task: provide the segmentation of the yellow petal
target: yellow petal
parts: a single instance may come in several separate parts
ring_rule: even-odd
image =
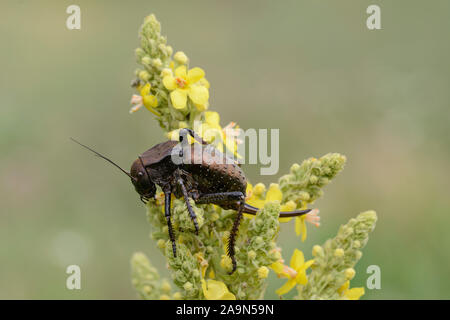
[[[203,278],[202,281],[202,285],[203,293],[206,299],[209,300],[235,300],[235,298],[233,294],[229,292],[227,287],[223,282],[209,279],[208,278],[207,283]]]
[[[305,216],[299,216],[301,217],[296,217],[295,222],[295,231],[297,236],[303,235],[302,236],[302,240],[303,242],[306,238],[306,229]]]
[[[140,95],[143,97],[147,95],[149,95],[151,87],[152,86],[148,83],[142,87],[140,91]]]
[[[189,88],[189,96],[194,103],[197,104],[203,105],[207,103],[209,98],[209,92],[207,88],[199,85],[191,85]]]
[[[279,274],[283,273],[284,268],[283,267],[284,265],[280,262],[275,262],[270,265],[270,269],[271,267],[275,273]]]
[[[205,74],[204,70],[198,67],[196,67],[189,70],[187,76],[187,80],[188,80],[190,84],[195,83],[201,79],[205,76]]]
[[[345,297],[346,297],[350,300],[359,300],[362,295],[364,295],[365,291],[363,287],[359,287],[357,288],[353,288],[349,290],[345,293]]]
[[[295,279],[296,283],[303,285],[306,285],[308,281],[306,275],[306,273],[303,269],[302,271],[297,273],[297,275]]]
[[[294,288],[296,284],[295,280],[291,279],[290,279],[280,288],[276,290],[276,294],[281,295],[288,293],[290,290]]]
[[[236,300],[236,299],[235,295],[230,292],[226,292],[223,296],[221,300]]]
[[[183,65],[176,68],[175,72],[175,76],[178,77],[184,78],[185,79],[187,75],[187,73],[186,66]]]
[[[215,125],[219,125],[220,121],[220,117],[218,113],[213,111],[208,111],[206,112],[205,113],[205,122],[210,125],[213,126]]]
[[[158,101],[156,97],[152,95],[145,95],[147,96],[143,96],[143,102],[144,106],[148,108],[149,107],[156,107],[158,105]]]
[[[176,129],[171,131],[167,133],[166,134],[166,135],[169,140],[178,141],[179,139],[179,133],[180,129]]]
[[[176,89],[177,87],[177,85],[175,79],[172,75],[168,75],[163,78],[163,83],[166,88],[171,91]]]
[[[198,83],[199,84],[207,88],[208,89],[210,88],[210,84],[208,80],[205,78],[203,78],[199,80]]]
[[[307,236],[307,232],[306,223],[304,219],[302,219],[302,223],[301,228],[302,237],[301,239],[303,243],[305,241]]]
[[[266,194],[266,201],[268,202],[277,200],[280,201],[282,200],[282,193],[280,189],[278,184],[272,183],[269,188],[269,189]]]
[[[348,290],[350,283],[350,281],[347,281],[338,289],[338,293],[341,294]]]
[[[247,183],[246,192],[246,196],[249,197],[250,197],[253,189],[253,187],[251,183]]]
[[[265,203],[265,201],[255,196],[253,196],[246,201],[249,205],[250,205],[259,209],[263,208]]]
[[[305,270],[312,266],[313,265],[315,261],[312,259],[304,263],[303,267]]]
[[[204,111],[208,109],[209,105],[208,101],[206,104],[198,104],[194,103],[194,104],[197,109],[197,110],[202,111]]]
[[[301,250],[295,249],[293,254],[291,258],[290,265],[294,270],[298,270],[304,263],[304,256]]]
[[[171,100],[174,107],[174,108],[179,109],[183,109],[186,107],[187,99],[187,94],[186,90],[180,90],[179,89],[172,91],[170,94]]]

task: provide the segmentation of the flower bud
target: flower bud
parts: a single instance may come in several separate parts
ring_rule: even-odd
[[[324,251],[322,247],[319,245],[314,245],[312,251],[312,255],[315,257],[322,257],[324,255]]]
[[[168,56],[170,57],[173,53],[173,48],[169,45],[167,46],[166,47],[166,51]]]
[[[355,271],[353,268],[349,268],[345,270],[344,273],[347,280],[352,280],[354,277],[356,272]]]
[[[144,287],[143,285],[142,291],[146,294],[150,294],[151,292],[151,287],[147,285],[145,285]]]
[[[266,188],[264,184],[260,183],[259,183],[255,185],[253,189],[253,194],[256,196],[263,196],[261,195],[265,192]]]
[[[172,74],[173,74],[171,69],[169,68],[164,68],[161,73],[161,76],[164,77],[168,76],[172,76]]]
[[[291,173],[294,173],[300,169],[300,165],[296,163],[292,165],[290,169]]]
[[[136,57],[140,58],[144,56],[145,53],[143,49],[141,48],[137,48],[135,51],[135,53]]]
[[[170,300],[170,297],[168,295],[164,294],[163,293],[160,297],[160,300]]]
[[[143,70],[139,72],[139,77],[142,81],[146,82],[150,79],[150,75],[147,71]]]
[[[180,51],[179,51],[175,53],[174,58],[175,61],[181,64],[187,64],[188,60],[188,58],[184,52]]]
[[[343,249],[339,248],[334,251],[334,256],[339,258],[343,257],[345,253]]]
[[[267,278],[269,273],[269,269],[267,267],[263,266],[259,268],[258,267],[257,274],[258,272],[258,276],[260,279],[264,279]]]
[[[312,175],[309,180],[310,184],[317,184],[317,183],[319,179],[317,176],[313,175]]]
[[[305,191],[300,191],[302,192],[299,192],[298,196],[300,200],[305,201],[311,200],[310,199],[310,195],[309,193]]]
[[[169,282],[165,280],[164,279],[161,286],[161,290],[165,293],[170,293],[171,289],[171,286]]]
[[[158,68],[162,67],[162,63],[161,59],[157,58],[155,59],[153,59],[152,64],[154,67]]]
[[[157,242],[157,247],[160,249],[164,249],[166,245],[166,243],[163,239],[159,239]]]
[[[177,292],[173,294],[173,299],[176,300],[181,300],[182,298],[182,294],[179,292]]]
[[[247,257],[251,260],[254,260],[255,259],[257,254],[256,253],[255,251],[251,250],[250,250],[247,255],[249,256]]]
[[[144,65],[150,65],[151,61],[152,61],[150,57],[148,56],[144,56],[143,58],[142,56],[141,63]]]
[[[186,282],[183,286],[183,288],[187,291],[191,291],[193,289],[193,285],[192,283],[188,281],[189,282]]]

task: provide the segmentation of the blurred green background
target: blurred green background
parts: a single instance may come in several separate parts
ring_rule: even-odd
[[[364,210],[375,209],[379,216],[379,222],[357,267],[352,286],[364,286],[367,278],[366,268],[373,264],[381,267],[381,290],[366,290],[365,299],[424,298],[450,298],[449,170],[450,136],[449,122],[450,80],[450,1],[424,1],[241,1],[28,1],[1,1],[0,100],[0,298],[51,299],[134,299],[136,295],[131,286],[129,260],[134,251],[144,251],[161,271],[166,264],[150,239],[144,208],[129,181],[119,172],[69,141],[69,137],[75,137],[128,167],[137,155],[165,138],[150,113],[144,110],[129,116],[130,85],[136,65],[134,51],[138,44],[138,29],[146,15],[154,12],[162,24],[162,30],[175,50],[183,50],[191,59],[191,65],[204,67],[211,85],[211,109],[221,112],[222,125],[236,120],[242,128],[280,128],[280,170],[278,176],[259,176],[259,166],[243,166],[251,182],[275,182],[294,162],[331,152],[341,152],[349,158],[346,168],[325,191],[325,196],[314,205],[321,209],[322,227],[308,229],[309,238],[304,244],[295,236],[293,222],[282,226],[281,242],[287,259],[295,247],[301,248],[310,258],[311,246],[335,235],[339,225]],[[82,272],[82,291],[65,289],[66,267],[71,264],[80,265]],[[381,5],[382,30],[370,31],[365,27],[366,9],[371,3]],[[81,30],[70,31],[65,27],[67,5],[81,6]],[[277,298],[273,291],[284,282],[272,276],[266,298]]]

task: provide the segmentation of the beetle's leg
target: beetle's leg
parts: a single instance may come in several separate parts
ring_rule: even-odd
[[[189,201],[189,198],[186,187],[185,186],[182,178],[181,177],[177,179],[177,183],[180,185],[181,189],[186,205],[187,208],[191,218],[194,224],[196,233],[198,236],[198,231],[199,229],[196,215]]]
[[[244,196],[242,192],[236,191],[232,192],[222,192],[218,193],[198,194],[193,196],[193,198],[197,204],[220,204],[228,202],[234,202],[241,201]]]
[[[242,200],[238,202],[239,206],[239,207],[236,218],[235,218],[228,242],[227,251],[228,256],[231,258],[232,262],[232,271],[228,274],[231,274],[235,272],[237,266],[236,262],[235,253],[235,243],[241,219],[242,219],[245,200],[244,196],[242,194]]]
[[[140,200],[145,204],[147,204],[147,200],[148,201],[144,196],[140,196]]]
[[[179,142],[184,142],[185,139],[187,142],[187,134],[188,134],[192,137],[198,142],[203,145],[207,145],[208,143],[205,141],[196,133],[191,129],[187,128],[184,128],[180,130],[179,135]]]
[[[176,256],[176,247],[175,238],[171,221],[170,217],[171,213],[170,212],[171,196],[171,192],[169,191],[170,192],[165,192],[165,216],[168,227],[168,229],[169,237],[172,243],[173,254],[175,258]]]

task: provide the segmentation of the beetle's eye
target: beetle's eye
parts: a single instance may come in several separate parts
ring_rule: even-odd
[[[139,177],[142,177],[144,175],[142,171],[139,171],[138,174]]]

